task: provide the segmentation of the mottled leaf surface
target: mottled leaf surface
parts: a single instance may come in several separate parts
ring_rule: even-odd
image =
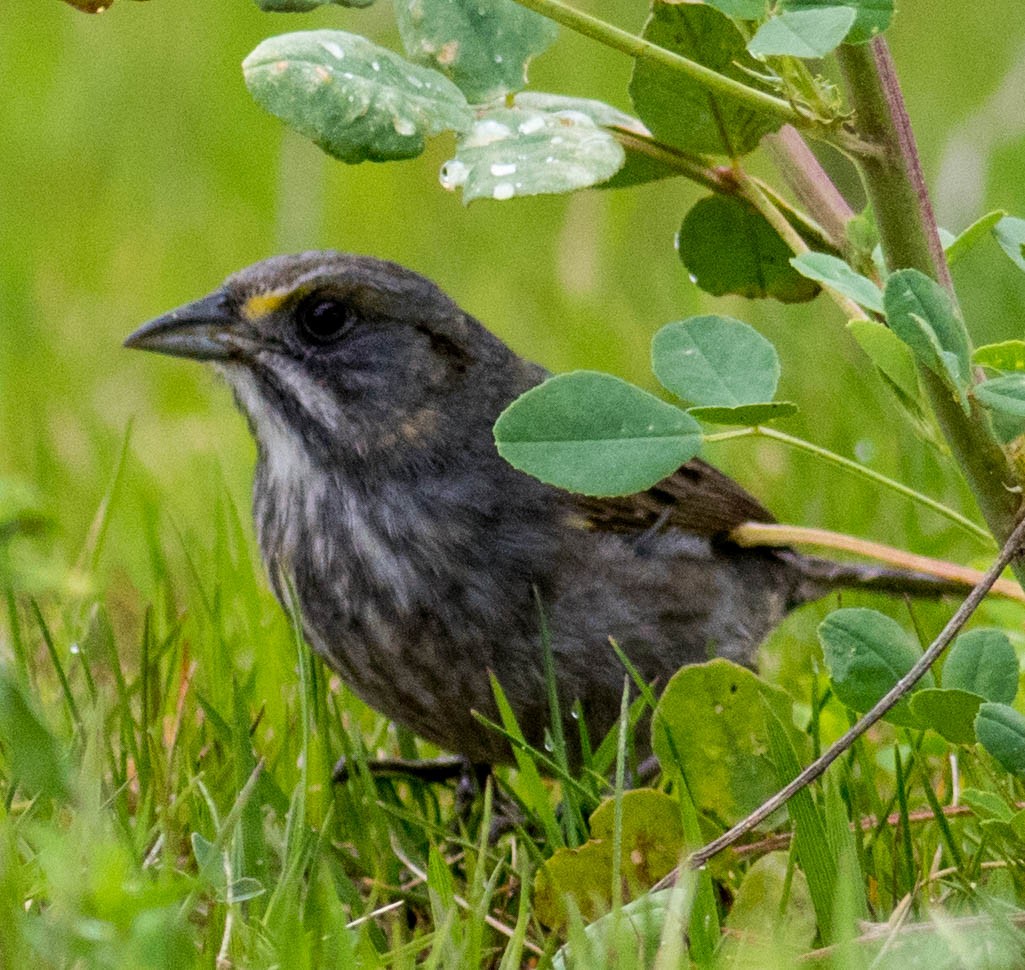
[[[443,165],[440,178],[443,186],[451,190],[461,187],[464,203],[483,198],[501,200],[530,195],[568,192],[605,181],[624,164],[624,149],[607,130],[596,123],[593,116],[577,109],[543,110],[516,107],[494,109],[481,116],[458,142],[455,157]]]
[[[452,80],[472,103],[483,103],[524,87],[527,79],[527,65],[531,58],[545,50],[556,39],[558,27],[554,22],[509,0],[396,0],[395,8],[401,39],[408,55],[416,61],[436,69]]]
[[[415,157],[422,152],[427,137],[449,129],[467,130],[474,118],[461,91],[438,72],[415,65],[359,36],[340,31],[320,30],[279,35],[263,42],[242,62],[246,83],[257,102],[338,159],[350,163]]]

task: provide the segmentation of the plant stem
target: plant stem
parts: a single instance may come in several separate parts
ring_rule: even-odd
[[[652,159],[696,183],[719,194],[736,197],[744,195],[733,167],[710,165],[705,157],[688,154],[658,141],[649,135],[621,128],[611,128],[612,133],[624,148]],[[840,255],[842,247],[817,222],[804,212],[794,207],[771,187],[755,177],[747,176],[748,180],[759,189],[801,236],[811,241],[819,251]]]
[[[986,530],[959,513],[926,495],[857,462],[802,439],[785,433],[773,428],[759,425],[705,436],[704,441],[713,443],[748,436],[766,437],[783,443],[796,449],[804,451],[820,459],[898,493],[944,517],[989,546],[993,546],[993,538]]]
[[[800,126],[812,125],[813,121],[805,118],[787,101],[719,73],[683,56],[661,47],[598,18],[569,6],[559,0],[516,0],[519,4],[608,47],[638,59],[644,59],[690,78],[709,90],[744,103],[754,110],[770,114],[786,122]]]
[[[841,254],[846,254],[849,248],[846,239],[846,224],[855,214],[799,133],[792,125],[785,125],[777,132],[765,136],[763,144],[797,197],[798,201],[819,224]]]
[[[858,135],[884,149],[879,153],[858,157],[876,219],[887,264],[892,269],[914,267],[953,292],[950,275],[940,243],[913,136],[888,48],[882,37],[866,45],[842,45],[837,56],[856,117]],[[992,436],[987,416],[974,402],[967,416],[937,376],[921,365],[918,370],[939,424],[993,534],[1001,543],[1012,533],[1020,511],[1019,484],[1001,448]],[[1025,567],[1014,570],[1020,581],[1025,580]]]
[[[695,853],[685,862],[689,868],[699,868],[713,856],[731,845],[785,804],[796,793],[823,774],[829,766],[852,746],[854,742],[904,697],[939,657],[975,611],[1004,569],[1018,557],[1025,534],[1025,519],[1016,526],[997,559],[944,627],[942,631],[914,665],[884,696],[881,700],[848,731],[788,784],[742,821]]]

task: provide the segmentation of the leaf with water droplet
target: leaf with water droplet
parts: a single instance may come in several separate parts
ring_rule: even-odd
[[[752,109],[747,105],[725,95],[714,93],[697,81],[645,59],[637,59],[628,90],[638,115],[658,139],[687,152],[737,157],[753,150],[766,133],[777,130],[782,123],[779,117]],[[765,89],[759,77],[765,68],[747,52],[743,35],[728,17],[712,7],[697,3],[663,2],[656,0],[644,29],[644,39],[688,58],[747,85]]]
[[[790,265],[791,249],[759,212],[742,200],[726,196],[709,196],[695,204],[684,218],[677,239],[679,257],[699,287],[712,295],[736,294],[750,298],[772,297],[783,302],[805,302],[815,297],[820,289],[817,283],[800,274]]]
[[[273,37],[261,43],[242,63],[248,90],[260,104],[338,159],[350,163],[415,157],[423,151],[426,137],[451,129],[462,132],[471,126],[474,117],[462,93],[446,78],[432,70],[409,63],[397,55],[359,36],[340,31],[323,30],[292,33]]]
[[[516,108],[496,108],[482,115],[457,144],[456,156],[443,166],[440,177],[443,187],[452,190],[461,186],[464,204],[479,198],[505,199],[530,195],[569,192],[607,180],[624,162],[624,150],[609,132],[596,124],[591,116],[577,110],[546,111]]]
[[[770,756],[770,744],[763,714],[762,700],[787,729],[800,756],[806,751],[806,738],[792,729],[792,701],[784,691],[763,681],[751,672],[722,658],[684,668],[671,678],[657,705],[652,721],[652,746],[665,771],[682,771],[697,809],[732,825],[763,803],[778,788],[777,770]],[[764,823],[767,827],[776,824],[784,817],[781,810]]]
[[[408,55],[414,60],[438,70],[455,83],[472,103],[484,103],[525,87],[529,60],[549,47],[557,35],[557,25],[552,21],[509,0],[396,0],[395,11],[402,42]]]

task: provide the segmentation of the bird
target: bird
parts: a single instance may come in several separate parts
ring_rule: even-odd
[[[258,543],[275,594],[284,607],[296,598],[307,643],[363,701],[398,724],[476,766],[511,761],[509,740],[480,721],[499,719],[491,677],[499,683],[527,742],[540,749],[553,716],[562,719],[571,762],[580,764],[581,719],[589,739],[601,739],[619,720],[625,673],[615,643],[643,679],[660,691],[679,668],[719,656],[749,667],[767,634],[798,606],[845,587],[934,595],[949,591],[950,583],[901,570],[816,559],[789,548],[743,548],[729,537],[742,522],[772,522],[770,511],[735,481],[697,457],[643,493],[601,498],[568,493],[513,468],[497,452],[492,426],[509,403],[550,376],[544,368],[522,358],[421,274],[382,259],[327,250],[271,257],[231,275],[214,293],[146,323],[125,339],[125,346],[210,363],[226,379],[257,443],[252,509]],[[554,673],[558,711],[550,710],[545,651]]]

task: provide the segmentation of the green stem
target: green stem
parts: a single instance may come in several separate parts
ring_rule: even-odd
[[[719,194],[737,197],[746,197],[734,169],[728,166],[712,166],[702,157],[683,152],[646,135],[620,128],[612,128],[612,133],[624,148],[646,156],[698,184]],[[826,232],[813,218],[792,205],[770,186],[755,177],[745,176],[746,180],[756,187],[776,209],[780,210],[786,220],[801,237],[810,240],[817,250],[837,255],[841,252],[842,235],[839,243]]]
[[[569,6],[558,0],[515,0],[521,5],[606,46],[635,58],[649,61],[690,78],[709,90],[741,102],[755,110],[771,114],[786,122],[800,126],[809,126],[814,122],[803,117],[789,102],[714,71],[701,64],[652,43],[598,18]]]
[[[752,436],[772,439],[812,455],[822,460],[897,493],[945,518],[990,547],[994,545],[993,538],[986,530],[959,513],[934,499],[859,463],[807,441],[766,426],[755,426],[703,436],[704,441],[714,443],[736,438]]]
[[[882,246],[889,268],[916,268],[953,292],[949,271],[941,246],[912,131],[887,45],[881,37],[864,46],[842,45],[837,56],[855,114],[858,135],[880,147],[880,152],[858,158],[880,233]],[[1020,497],[1015,487],[1020,485],[998,443],[993,439],[987,416],[974,403],[967,416],[937,376],[921,365],[918,369],[939,425],[993,535],[1002,544],[1012,532],[1020,512]],[[1025,581],[1025,566],[1014,566],[1019,580]]]

